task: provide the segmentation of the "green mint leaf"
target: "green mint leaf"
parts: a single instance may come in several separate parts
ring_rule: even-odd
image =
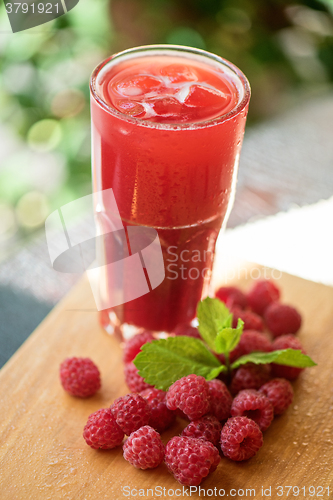
[[[244,323],[239,317],[236,329],[231,327],[231,325],[228,327],[223,326],[222,322],[216,321],[217,326],[220,324],[217,335],[215,341],[215,351],[219,354],[223,353],[223,354],[227,355],[236,347],[240,340],[243,330]],[[223,324],[227,324],[226,320]],[[231,319],[232,322],[232,315],[230,315]],[[229,324],[229,318],[227,318],[228,322]]]
[[[273,362],[277,364],[302,368],[309,367],[317,365],[310,357],[304,354],[300,350],[288,349],[283,350],[279,350],[268,353],[259,352],[255,352],[243,356],[238,359],[231,365],[231,369],[235,369],[244,364],[251,362],[257,364],[264,364]]]
[[[226,367],[220,363],[218,359],[210,352],[201,340],[195,338],[184,336],[178,336],[165,339],[157,340],[145,344],[141,347],[141,351],[134,360],[134,364],[138,369],[140,374],[148,384],[154,385],[157,389],[167,390],[169,386],[182,377],[192,374],[200,375],[209,380],[217,377],[220,372],[226,371]]]
[[[218,299],[213,299],[208,297],[199,303],[197,309],[197,316],[199,324],[198,329],[202,337],[209,347],[213,350],[215,350],[215,339],[217,335],[219,328],[219,323],[217,324],[216,322],[228,323],[229,319],[230,313],[228,309],[223,302]]]
[[[216,331],[218,331],[224,328],[232,328],[233,314],[228,313],[230,314],[226,317],[221,318],[223,319],[214,319],[215,328],[218,330]]]

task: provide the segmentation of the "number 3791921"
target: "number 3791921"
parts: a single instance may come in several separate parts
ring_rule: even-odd
[[[50,14],[59,13],[59,7],[58,3],[53,4],[49,3],[43,4],[45,3],[26,3],[16,2],[14,3],[6,3],[6,9],[7,13],[17,13],[21,12],[25,14],[29,12],[33,14],[36,13],[42,14],[43,13]]]

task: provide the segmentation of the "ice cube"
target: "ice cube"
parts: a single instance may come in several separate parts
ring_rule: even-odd
[[[125,79],[120,81],[118,80],[115,84],[115,90],[120,94],[127,97],[139,97],[147,94],[153,92],[157,92],[163,85],[162,81],[157,78],[153,76],[147,75],[137,75],[134,77],[128,77]]]
[[[156,116],[156,112],[155,112],[151,103],[149,102],[141,102],[141,104],[144,108],[145,110],[145,114],[142,118],[146,119],[150,119],[152,117]]]
[[[166,97],[155,99],[151,101],[152,107],[156,115],[163,116],[179,115],[181,112],[182,106],[178,100],[173,97],[167,96]]]
[[[174,96],[181,104],[183,104],[186,99],[189,95],[192,86],[192,82],[187,82],[182,85],[176,87],[175,92]]]
[[[129,116],[135,117],[142,118],[146,113],[145,107],[141,104],[127,99],[118,99],[114,101],[114,104],[116,108],[116,109],[125,114]]]
[[[160,69],[161,75],[168,78],[169,82],[173,83],[177,83],[193,81],[193,82],[198,81],[198,77],[196,73],[193,69],[181,64],[171,64]]]
[[[196,107],[203,107],[207,108],[210,107],[219,108],[226,107],[230,101],[232,97],[230,93],[225,93],[218,90],[212,87],[199,84],[201,85],[193,85],[190,87],[188,95],[184,101],[187,106]]]

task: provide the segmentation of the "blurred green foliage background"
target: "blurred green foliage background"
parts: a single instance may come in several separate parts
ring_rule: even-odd
[[[111,53],[133,46],[154,43],[167,43],[188,45],[208,50],[228,59],[240,67],[250,80],[252,95],[249,117],[249,125],[268,118],[302,100],[332,88],[333,76],[333,0],[85,0],[80,0],[79,4],[70,12],[54,21],[28,31],[12,34],[3,3],[0,8],[0,239],[2,257],[12,252],[13,248],[41,228],[47,215],[53,210],[78,197],[91,192],[90,150],[89,77],[95,65]]]

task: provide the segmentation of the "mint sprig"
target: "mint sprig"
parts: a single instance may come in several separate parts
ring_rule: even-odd
[[[166,390],[177,380],[190,374],[200,375],[209,380],[215,378],[222,372],[229,372],[246,363],[264,364],[273,362],[277,364],[302,368],[317,365],[310,357],[304,354],[300,350],[286,349],[268,353],[254,352],[241,357],[230,365],[229,359],[230,353],[239,343],[243,330],[244,322],[238,318],[237,328],[232,328],[232,315],[224,303],[217,299],[207,298],[198,304],[197,313],[199,324],[198,329],[204,341],[191,337],[185,336],[170,337],[166,339],[157,340],[145,344],[141,347],[141,351],[134,360],[135,365],[146,382],[159,389]],[[225,355],[225,365],[219,361],[213,352]]]
[[[239,317],[238,322],[236,329],[229,326],[223,326],[222,324],[218,331],[217,335],[215,339],[215,351],[219,354],[223,353],[226,356],[236,347],[240,340],[243,330],[244,323]]]
[[[250,362],[256,364],[264,364],[273,362],[277,364],[301,368],[314,366],[317,364],[307,355],[303,354],[300,350],[296,350],[288,348],[283,350],[278,350],[267,353],[259,352],[254,352],[250,354],[245,355],[239,358],[231,365],[231,369],[235,369],[242,365]]]
[[[219,330],[221,329],[221,325],[231,326],[230,317],[232,322],[232,316],[224,303],[217,299],[213,299],[208,297],[199,303],[197,309],[197,316],[199,324],[198,329],[203,339],[213,351],[216,349],[215,344],[215,340]]]
[[[198,329],[202,337],[213,351],[219,354],[224,354],[227,358],[231,351],[235,348],[239,341],[242,333],[244,324],[242,320],[238,319],[237,328],[232,328],[232,324],[233,316],[225,304],[218,299],[213,299],[208,297],[198,304],[197,312],[198,322],[199,322]]]
[[[177,380],[183,377],[194,373],[202,376],[209,380],[217,377],[222,371],[226,371],[226,367],[220,363],[218,359],[210,352],[201,340],[194,338],[183,336],[178,336],[165,339],[157,340],[144,344],[141,348],[141,352],[135,357],[134,364],[138,369],[140,374],[148,384],[154,385],[157,389],[167,390],[169,386]]]

